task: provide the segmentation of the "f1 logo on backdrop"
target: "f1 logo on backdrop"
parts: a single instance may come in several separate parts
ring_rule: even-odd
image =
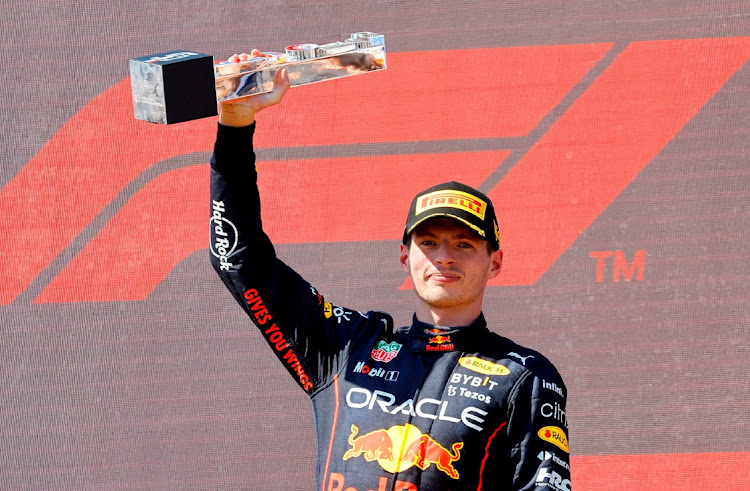
[[[532,285],[750,57],[750,38],[730,38],[634,42],[625,47],[489,192],[500,218],[504,251],[515,259],[493,285]],[[610,43],[389,54],[389,70],[374,75],[296,88],[282,110],[269,110],[258,130],[256,147],[315,146],[526,137],[613,47]],[[133,119],[128,79],[97,96],[68,121],[0,192],[0,213],[6,217],[25,217],[21,227],[16,220],[3,220],[0,304],[11,304],[132,181],[159,162],[180,155],[211,150],[215,133],[215,118],[170,126],[150,125]],[[285,209],[309,207],[312,199],[319,213],[288,216],[277,206],[263,206],[267,232],[276,243],[294,243],[399,239],[405,209],[415,193],[437,182],[454,178],[479,187],[513,152],[496,150],[262,162],[259,182],[264,196],[284,197]],[[201,164],[164,172],[143,186],[36,297],[34,303],[131,300],[144,300],[182,259],[207,246],[208,165]],[[471,69],[457,68],[455,60],[471,60]],[[317,106],[320,100],[332,101],[333,110]]]

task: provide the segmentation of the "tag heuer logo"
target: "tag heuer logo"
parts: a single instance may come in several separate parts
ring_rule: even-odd
[[[402,346],[401,344],[394,342],[389,343],[385,341],[380,340],[371,352],[371,356],[374,360],[384,362],[386,363],[391,361],[392,359],[396,357]]]

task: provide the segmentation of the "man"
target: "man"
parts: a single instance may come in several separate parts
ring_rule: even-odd
[[[222,103],[211,174],[212,209],[211,232],[213,266],[292,376],[312,399],[318,438],[317,489],[324,491],[478,490],[570,489],[564,383],[555,368],[540,354],[490,332],[481,311],[486,282],[500,273],[502,261],[496,218],[490,199],[473,188],[453,182],[436,186],[416,196],[409,210],[400,253],[401,267],[411,276],[417,296],[413,325],[393,331],[391,316],[380,312],[360,313],[329,304],[315,289],[276,257],[273,246],[262,229],[255,159],[252,147],[255,113],[280,101],[290,85],[285,70],[278,70],[272,93]]]

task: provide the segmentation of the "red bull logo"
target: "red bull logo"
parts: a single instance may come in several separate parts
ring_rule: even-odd
[[[393,447],[391,439],[386,430],[380,429],[370,432],[358,437],[359,428],[355,425],[352,425],[348,442],[351,447],[343,456],[343,460],[347,460],[354,457],[358,457],[363,455],[366,461],[371,462],[375,460],[393,460]]]
[[[423,434],[419,439],[411,444],[406,450],[404,454],[404,459],[413,461],[416,466],[423,470],[427,469],[430,465],[434,463],[438,469],[442,471],[454,479],[459,479],[459,472],[453,467],[453,462],[457,461],[460,457],[460,450],[463,446],[463,442],[454,443],[451,448],[452,452],[448,450],[429,436]]]
[[[424,434],[416,427],[410,424],[406,424],[383,429],[375,430],[360,436],[359,429],[356,425],[352,425],[348,442],[351,448],[344,453],[343,460],[359,457],[363,457],[368,462],[377,461],[384,470],[391,473],[401,472],[413,466],[425,470],[434,464],[438,469],[454,479],[459,479],[459,473],[453,465],[460,457],[460,451],[464,444],[460,442],[454,443],[449,450],[428,435]]]
[[[410,482],[398,480],[394,482],[392,487],[390,486],[388,477],[380,477],[378,481],[377,489],[373,489],[368,487],[367,491],[419,491],[416,485]],[[342,474],[335,472],[331,474],[326,491],[359,491],[357,487],[347,486],[346,477]]]
[[[451,340],[450,336],[447,336],[439,335],[437,336],[429,339],[429,343],[436,344],[441,344],[451,342]]]
[[[425,346],[425,350],[428,351],[438,352],[453,351],[455,350],[455,345],[451,342],[449,336],[439,336],[436,338],[431,338]]]

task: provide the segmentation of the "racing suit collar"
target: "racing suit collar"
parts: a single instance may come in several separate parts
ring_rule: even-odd
[[[409,340],[409,346],[413,351],[422,352],[472,351],[476,348],[487,329],[486,320],[481,312],[479,316],[471,325],[458,327],[451,327],[437,326],[419,321],[414,313],[412,324],[408,330]]]

